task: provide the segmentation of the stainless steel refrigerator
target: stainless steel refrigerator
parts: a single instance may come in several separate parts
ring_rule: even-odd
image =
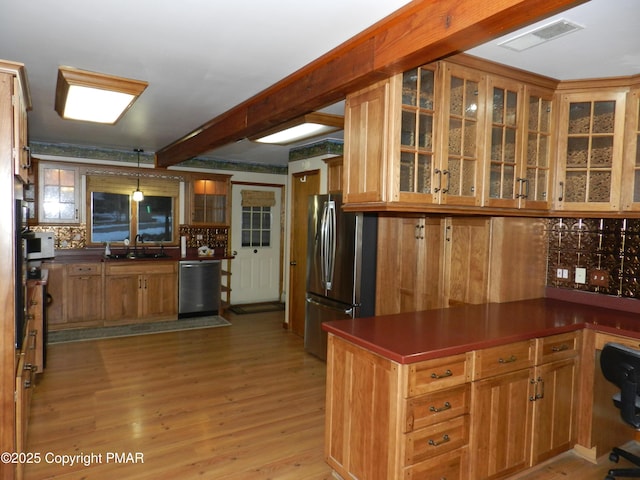
[[[373,316],[375,312],[375,284],[376,264],[377,218],[375,214],[344,212],[342,208],[341,195],[318,195],[310,197],[309,204],[307,284],[304,343],[306,351],[326,360],[327,333],[321,329],[321,324],[326,321],[350,318]]]

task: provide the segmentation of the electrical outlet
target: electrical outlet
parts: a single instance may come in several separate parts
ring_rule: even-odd
[[[590,271],[589,278],[589,284],[595,286],[600,286],[607,287],[609,284],[609,273],[607,270],[599,269],[595,269]]]
[[[582,284],[586,284],[587,279],[586,274],[586,268],[582,267],[576,267],[575,270],[575,283]]]

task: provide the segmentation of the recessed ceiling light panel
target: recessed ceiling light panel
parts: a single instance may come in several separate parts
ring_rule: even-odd
[[[287,145],[298,141],[341,130],[344,128],[344,118],[341,116],[317,112],[313,112],[270,129],[257,136],[249,138],[250,140],[261,143],[265,143],[281,145]]]
[[[497,45],[516,51],[522,51],[577,31],[583,29],[583,27],[565,19],[560,19],[549,24],[537,28],[501,42]]]

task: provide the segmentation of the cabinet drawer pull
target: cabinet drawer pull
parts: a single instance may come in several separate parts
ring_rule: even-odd
[[[555,346],[552,348],[552,352],[559,352],[569,350],[570,347],[566,344],[563,344],[559,346]]]
[[[500,357],[498,361],[500,364],[511,363],[515,362],[517,359],[515,355],[511,355],[508,359],[501,358]]]
[[[436,373],[432,373],[430,378],[437,379],[449,377],[453,375],[452,371],[449,369],[447,369],[444,374],[440,375]]]
[[[451,409],[451,405],[449,402],[445,402],[443,406],[439,408],[434,406],[431,406],[430,409],[431,412],[436,412],[436,413],[448,410],[449,409]]]
[[[436,441],[432,439],[429,440],[428,444],[432,446],[438,446],[442,444],[446,443],[450,441],[450,436],[449,438],[448,434],[444,434],[441,441]]]

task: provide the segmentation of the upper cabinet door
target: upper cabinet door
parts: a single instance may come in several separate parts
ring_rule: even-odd
[[[560,210],[575,211],[616,211],[620,208],[621,181],[623,166],[623,137],[625,117],[625,90],[595,90],[590,92],[570,93],[561,94],[559,122],[558,159],[558,171],[556,183],[556,208]]]
[[[390,83],[390,79],[378,83],[368,88],[347,97],[345,106],[344,151],[344,180],[343,184],[344,192],[344,204],[350,204],[389,201],[386,183],[388,177],[387,168],[388,156]]]
[[[442,204],[476,206],[480,205],[482,197],[482,171],[484,118],[486,95],[486,77],[481,72],[451,64],[444,63],[443,97],[442,120],[440,124],[440,171],[435,173],[438,183],[436,187]]]
[[[228,199],[229,183],[229,177],[222,178],[197,178],[192,181],[191,212],[193,224],[204,224],[229,225],[229,203]]]
[[[636,86],[628,95],[627,100],[627,113],[625,131],[625,163],[623,179],[623,210],[628,211],[636,211],[640,210],[640,86]]]
[[[439,186],[435,179],[439,171],[435,153],[436,143],[435,139],[437,118],[436,113],[439,101],[436,95],[436,65],[413,69],[402,74],[401,79],[401,92],[394,91],[392,95],[400,98],[400,135],[392,134],[391,144],[393,145],[390,166],[393,178],[399,178],[392,188],[398,191],[398,201],[405,202],[433,203],[437,201],[438,193],[441,189],[441,176]]]
[[[485,206],[517,208],[522,190],[522,181],[519,175],[519,164],[521,160],[522,110],[523,84],[517,82],[493,77],[489,79],[488,94],[486,140],[486,163]]]
[[[76,224],[81,222],[80,179],[78,168],[44,163],[40,162],[38,179],[38,206],[39,212],[38,219],[40,223],[55,224]]]
[[[524,208],[548,210],[551,204],[551,196],[550,192],[554,162],[552,153],[555,140],[553,121],[553,92],[541,89],[525,86],[524,116],[525,124],[522,151],[522,160],[517,179],[519,207]]]

